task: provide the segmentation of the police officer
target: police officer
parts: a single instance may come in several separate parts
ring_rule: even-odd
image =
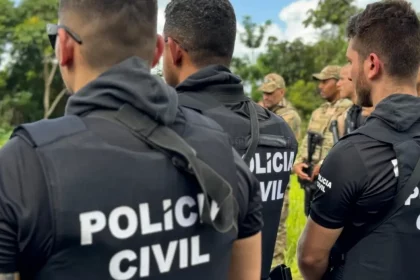
[[[227,279],[229,272],[244,271],[242,275],[229,279],[257,279],[260,273],[260,263],[250,262],[250,256],[258,260],[261,253],[261,197],[258,183],[229,143],[228,137],[215,122],[191,110],[179,107],[176,92],[150,73],[150,66],[156,65],[163,51],[163,37],[156,37],[157,13],[157,0],[141,1],[61,0],[59,8],[59,25],[48,25],[48,35],[55,50],[62,75],[67,87],[72,93],[66,108],[66,117],[23,125],[14,132],[14,136],[0,152],[0,279],[25,279],[138,279],[148,277],[152,279]]]
[[[364,11],[351,19],[347,28],[347,32],[350,39],[347,51],[347,56],[351,64],[351,77],[355,84],[359,102],[363,106],[369,107],[373,105],[375,109],[364,125],[354,132],[344,137],[331,151],[323,163],[317,183],[319,190],[315,196],[309,218],[299,244],[299,265],[305,280],[320,280],[330,263],[326,279],[390,280],[399,279],[409,280],[420,279],[417,255],[420,249],[420,238],[419,223],[420,203],[417,186],[420,179],[420,116],[418,112],[420,105],[416,90],[416,80],[420,64],[420,22],[410,3],[399,0],[379,1],[368,5]]]
[[[333,139],[333,135],[330,130],[331,122],[334,120],[352,105],[351,101],[347,99],[341,99],[339,92],[337,88],[337,83],[339,79],[339,73],[342,67],[331,65],[326,67],[319,73],[313,75],[313,78],[319,82],[319,88],[321,92],[321,97],[327,101],[312,113],[308,126],[308,133],[304,138],[300,146],[294,167],[294,172],[302,182],[313,182],[314,178],[318,175],[320,166],[334,143]],[[316,133],[321,139],[317,144],[312,157],[312,162],[308,162],[309,158],[308,149],[308,139],[312,135],[309,133]],[[307,184],[311,187],[305,187],[306,191],[305,213],[308,214],[308,206],[311,200],[313,189],[313,184]],[[311,163],[313,166],[312,174],[307,174],[306,167],[307,169]]]
[[[271,73],[264,77],[264,83],[260,86],[259,90],[263,92],[263,102],[265,107],[276,114],[282,117],[289,125],[293,131],[296,137],[296,139],[300,139],[301,119],[297,111],[291,103],[285,99],[286,86],[283,77],[275,73]]]
[[[236,35],[236,20],[233,8],[229,0],[173,0],[167,6],[165,12],[166,17],[164,29],[165,44],[163,73],[167,83],[176,87],[182,105],[195,110],[216,120],[230,136],[231,142],[236,149],[244,158],[259,180],[262,194],[264,223],[263,234],[263,249],[262,278],[266,279],[269,275],[284,196],[284,192],[288,182],[297,147],[297,142],[292,131],[285,121],[268,110],[257,105],[245,96],[242,81],[229,70],[229,66],[232,59]]]
[[[337,87],[340,93],[340,97],[344,99],[346,98],[352,101],[353,105],[347,109],[344,113],[337,118],[339,136],[340,138],[345,135],[353,131],[362,125],[373,110],[373,107],[362,107],[357,104],[357,98],[354,84],[350,76],[350,65],[346,65],[341,68],[340,73],[340,78],[337,83]]]
[[[266,108],[283,118],[294,132],[296,139],[300,139],[301,129],[301,119],[297,111],[294,107],[285,97],[286,87],[285,82],[283,77],[275,73],[271,73],[264,77],[264,83],[260,86],[259,90],[263,92],[263,101]],[[281,264],[284,260],[284,250],[286,243],[286,221],[288,213],[288,188],[286,188],[280,223],[273,259],[274,264]]]

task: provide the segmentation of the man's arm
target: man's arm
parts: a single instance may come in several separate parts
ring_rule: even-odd
[[[300,146],[299,147],[297,157],[296,155],[295,165],[302,163],[307,159],[308,155],[307,156],[308,151],[308,147],[307,144],[308,140],[308,136],[306,133],[302,141]]]
[[[0,280],[9,279],[19,279],[19,269],[24,269],[28,261],[33,268],[39,263],[41,265],[45,256],[43,254],[48,251],[52,246],[52,237],[50,216],[48,198],[48,193],[46,189],[46,184],[40,163],[35,152],[32,147],[19,138],[12,138],[0,151]],[[39,253],[37,257],[29,260],[22,258],[22,255],[34,255],[33,250]],[[24,218],[21,213],[25,213]]]
[[[286,122],[289,125],[293,132],[297,141],[299,141],[300,137],[301,124],[301,120],[297,112],[293,110],[290,110],[290,111],[286,113],[281,116]]]
[[[326,158],[321,168],[317,183],[318,190],[315,195],[311,205],[310,216],[308,219],[305,229],[299,241],[298,250],[298,261],[300,270],[305,280],[320,280],[327,269],[331,249],[342,232],[345,222],[351,220],[352,208],[355,200],[365,187],[369,179],[366,169],[355,147],[348,140],[342,140],[334,147]]]
[[[8,273],[4,274],[0,273],[0,280],[20,280],[20,278],[19,273]]]
[[[234,242],[232,250],[232,254],[230,267],[229,274],[229,280],[255,280],[260,279],[261,275],[261,264],[262,260],[261,245],[261,232],[250,237],[238,240]]]
[[[305,280],[321,280],[327,269],[329,257],[331,249],[342,232],[342,228],[338,229],[330,229],[320,226],[309,217],[307,223],[299,241],[298,248],[298,265]]]
[[[261,276],[262,248],[261,247],[261,231],[263,226],[262,207],[262,203],[259,183],[255,176],[250,171],[248,167],[238,154],[234,150],[235,160],[237,171],[240,197],[238,201],[242,214],[238,222],[238,239],[233,243],[232,253],[229,276],[229,280],[259,280]]]

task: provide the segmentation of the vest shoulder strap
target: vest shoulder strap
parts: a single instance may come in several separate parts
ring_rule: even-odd
[[[238,206],[234,196],[232,186],[208,164],[199,158],[195,149],[188,144],[185,140],[169,127],[162,125],[143,113],[137,110],[127,103],[121,107],[119,111],[111,113],[106,112],[94,114],[91,116],[102,116],[103,118],[110,119],[114,118],[127,128],[129,129],[133,136],[146,143],[155,149],[163,153],[172,159],[174,165],[195,176],[204,195],[204,205],[202,215],[203,222],[211,226],[219,232],[224,233],[229,231],[233,228],[237,232],[238,228],[237,219],[239,212]],[[210,202],[208,196],[218,204],[220,210],[215,218],[211,217]]]
[[[356,134],[361,134],[377,140],[381,142],[387,143],[394,146],[400,143],[407,141],[412,140],[413,136],[414,135],[394,132],[380,119],[374,117],[370,117],[368,120],[372,125],[367,126],[365,125],[343,137],[343,139],[351,135]]]
[[[88,130],[85,124],[78,116],[70,115],[54,119],[42,120],[32,123],[23,124],[14,129],[11,138],[16,137],[20,137],[34,147],[41,147],[49,144],[64,138]]]
[[[180,105],[188,108],[193,109],[202,113],[213,108],[220,107],[225,107],[212,97],[206,96],[200,96],[200,100],[197,99],[192,97],[187,94],[181,94],[183,93],[179,94],[178,93],[178,97],[179,103]]]

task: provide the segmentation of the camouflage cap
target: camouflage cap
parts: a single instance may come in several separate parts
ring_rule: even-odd
[[[276,89],[281,88],[285,88],[285,82],[282,76],[279,75],[275,73],[270,73],[264,77],[264,82],[259,88],[259,90],[265,92],[270,93],[275,91]]]
[[[339,80],[341,67],[340,66],[330,65],[322,69],[321,73],[313,74],[313,78],[317,80],[321,80],[321,81],[330,79],[334,79]]]

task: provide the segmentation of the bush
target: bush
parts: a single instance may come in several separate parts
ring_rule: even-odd
[[[0,128],[0,147],[4,145],[8,140],[11,134],[11,130],[2,128]]]

